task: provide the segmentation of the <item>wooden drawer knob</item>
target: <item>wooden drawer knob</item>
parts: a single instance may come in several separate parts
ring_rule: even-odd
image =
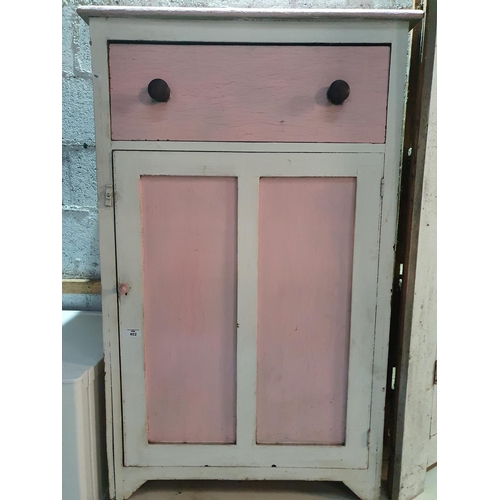
[[[347,82],[343,80],[335,80],[330,86],[327,92],[327,97],[330,102],[335,105],[339,105],[343,103],[349,96],[350,92],[350,88]]]
[[[164,80],[160,79],[153,79],[148,86],[148,93],[152,99],[158,102],[167,102],[170,97],[170,89],[168,85]]]

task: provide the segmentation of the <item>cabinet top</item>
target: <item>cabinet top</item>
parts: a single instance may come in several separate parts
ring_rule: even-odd
[[[409,22],[410,29],[420,21],[424,15],[423,10],[401,9],[284,9],[224,8],[217,9],[207,8],[136,7],[110,6],[92,6],[88,7],[79,7],[76,12],[88,23],[91,18],[96,17],[119,18],[177,19],[264,19],[287,20],[368,20],[392,20]]]

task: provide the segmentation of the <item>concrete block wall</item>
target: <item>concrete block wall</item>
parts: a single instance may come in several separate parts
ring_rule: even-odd
[[[96,197],[96,180],[95,149],[89,33],[88,27],[76,13],[77,5],[122,5],[184,7],[294,8],[411,8],[412,0],[214,0],[62,0],[62,216],[62,276],[66,278],[100,278]],[[100,296],[63,295],[62,309],[100,310]]]

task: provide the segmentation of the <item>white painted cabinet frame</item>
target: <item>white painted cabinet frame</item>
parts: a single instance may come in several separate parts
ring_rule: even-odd
[[[419,11],[387,11],[385,16],[364,14],[364,19],[345,13],[311,16],[311,11],[296,12],[290,19],[286,11],[234,13],[234,22],[220,19],[220,14],[195,11],[151,9],[149,17],[137,16],[134,10],[92,7],[79,10],[89,21],[90,27],[94,92],[103,322],[105,346],[108,459],[111,499],[126,500],[144,481],[156,479],[278,479],[342,481],[364,500],[377,500],[380,492],[386,373],[399,172],[409,24],[421,18]],[[283,175],[283,161],[289,166],[286,176],[353,176],[357,178],[357,194],[367,201],[356,205],[355,251],[364,252],[363,245],[378,247],[375,258],[363,262],[355,255],[353,291],[364,273],[378,277],[358,291],[372,307],[370,320],[353,315],[353,341],[365,321],[371,321],[373,336],[370,342],[353,350],[349,374],[348,411],[357,413],[348,416],[346,446],[319,450],[301,445],[285,454],[271,446],[255,446],[254,436],[255,414],[247,405],[255,389],[255,286],[239,290],[238,319],[247,327],[238,333],[237,372],[238,393],[241,397],[237,407],[237,445],[206,448],[200,444],[195,454],[179,445],[150,445],[138,430],[144,424],[143,385],[144,371],[136,359],[143,359],[140,344],[120,340],[120,326],[142,328],[135,323],[141,302],[139,294],[122,297],[118,315],[117,281],[130,279],[124,274],[139,272],[136,264],[128,261],[139,254],[138,239],[131,236],[138,230],[137,183],[138,175],[200,175],[200,156],[207,167],[204,175],[238,176],[238,203],[250,208],[257,203],[258,176]],[[385,144],[186,143],[122,141],[111,141],[108,60],[108,41],[173,42],[387,44],[391,46],[386,135]],[[238,209],[238,226],[244,228],[245,245],[238,240],[238,271],[253,277],[256,269],[256,211]],[[105,192],[114,187],[115,206],[107,207]],[[132,390],[138,399],[133,408],[128,407],[126,394]],[[173,155],[181,157],[175,168],[161,160]],[[355,360],[360,362],[364,376],[351,374]],[[129,221],[129,235],[119,229],[123,216]],[[206,457],[214,466],[204,467]],[[383,198],[380,181],[383,177]]]

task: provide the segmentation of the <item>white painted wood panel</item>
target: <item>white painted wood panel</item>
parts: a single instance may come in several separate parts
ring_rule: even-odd
[[[206,20],[195,20],[187,19],[180,22],[173,19],[144,19],[139,22],[135,19],[115,18],[96,18],[91,21],[96,26],[100,26],[106,39],[110,41],[187,42],[244,43],[288,43],[375,44],[393,43],[394,30],[402,25],[408,35],[408,23],[394,20],[361,21],[357,20],[333,23],[310,20],[288,20],[284,22],[277,20],[264,20],[257,22],[250,20],[244,20],[234,23],[216,19]]]
[[[248,450],[255,445],[256,421],[256,407],[253,403],[256,399],[257,359],[257,289],[258,265],[258,218],[259,178],[255,176],[238,176],[238,225],[237,229],[238,239],[237,251],[238,269],[237,275],[238,287],[237,316],[237,445],[243,450]]]
[[[113,186],[111,135],[109,108],[108,64],[105,31],[100,28],[99,24],[91,23],[90,28],[93,87],[98,195],[97,200],[101,275],[101,290],[105,375],[105,389],[107,460],[110,498],[114,497],[116,493],[115,485],[116,475],[120,472],[122,451],[121,404],[121,386],[118,331],[118,312],[116,296],[116,272],[114,210],[105,206],[105,196],[106,186]]]
[[[384,419],[390,316],[390,305],[396,242],[396,225],[398,206],[399,176],[399,163],[402,140],[402,134],[404,102],[403,98],[406,84],[406,72],[408,33],[404,24],[395,24],[391,31],[392,45],[387,119],[386,146],[384,173],[384,193],[380,223],[380,238],[377,295],[376,335],[374,347],[374,359],[372,375],[372,403],[370,424],[369,453],[370,466],[364,479],[343,480],[361,499],[379,499],[380,493],[382,472]]]

